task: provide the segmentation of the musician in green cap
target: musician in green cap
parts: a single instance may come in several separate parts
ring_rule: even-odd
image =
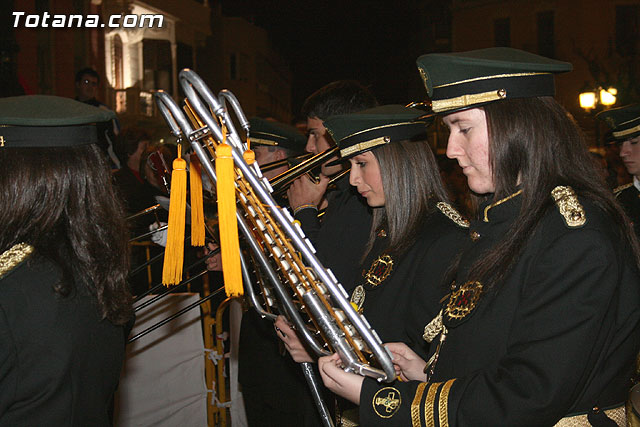
[[[440,115],[450,131],[446,155],[458,161],[479,204],[463,253],[456,259],[446,282],[448,296],[443,299],[440,313],[422,329],[424,340],[431,343],[429,356],[425,361],[403,344],[388,345],[402,381],[384,384],[343,371],[337,354],[319,359],[321,377],[329,389],[359,404],[361,425],[437,425],[625,425],[625,405],[640,341],[640,282],[638,246],[625,215],[605,185],[592,179],[597,174],[578,126],[554,99],[554,74],[571,70],[571,64],[508,48],[492,48],[468,52],[424,55],[417,62],[435,112]]]
[[[254,117],[249,120],[251,131],[251,146],[255,154],[257,163],[262,167],[267,164],[286,160],[304,153],[304,148],[306,144],[306,140],[303,134],[298,131],[295,127],[282,123],[267,119]],[[269,180],[278,175],[288,170],[289,166],[286,162],[282,165],[262,173]]]
[[[640,103],[603,111],[596,116],[607,124],[612,130],[611,139],[619,145],[619,154],[627,170],[633,177],[633,182],[617,187],[614,191],[616,197],[631,220],[637,237],[640,237],[640,144]]]
[[[111,416],[113,399],[124,359],[126,339],[133,320],[132,300],[126,281],[128,269],[128,238],[122,208],[112,186],[110,170],[97,143],[96,124],[112,120],[113,113],[66,98],[35,95],[0,99],[0,258],[0,426],[112,426]]]

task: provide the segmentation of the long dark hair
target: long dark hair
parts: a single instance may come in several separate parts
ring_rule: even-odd
[[[414,243],[423,221],[434,211],[434,201],[448,201],[446,190],[444,189],[432,149],[426,141],[410,141],[409,140],[383,145],[372,151],[380,166],[380,170],[385,197],[385,207],[373,209],[373,219],[369,240],[365,249],[363,259],[368,255],[375,241],[378,229],[384,224],[389,238],[389,246],[387,250],[390,254],[400,255]]]
[[[489,138],[489,152],[495,188],[492,201],[497,201],[523,188],[520,214],[503,240],[472,266],[469,276],[491,287],[500,282],[515,264],[528,240],[535,231],[544,214],[554,203],[550,194],[552,189],[559,185],[571,186],[579,196],[591,201],[609,215],[618,226],[617,233],[620,239],[628,242],[638,263],[638,245],[628,220],[608,189],[590,157],[582,132],[568,112],[551,97],[506,100],[489,104],[483,107],[486,114]]]
[[[0,148],[0,217],[1,231],[0,236],[0,253],[18,243],[23,242],[33,245],[36,251],[57,263],[63,271],[63,279],[54,285],[54,291],[63,296],[69,295],[79,286],[85,286],[96,299],[100,315],[115,324],[124,324],[132,317],[131,295],[126,282],[128,267],[128,238],[122,207],[113,190],[109,168],[99,148],[93,144],[75,147],[41,148]]]

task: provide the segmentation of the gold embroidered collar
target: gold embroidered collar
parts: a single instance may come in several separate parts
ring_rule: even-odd
[[[18,243],[6,251],[0,254],[0,279],[2,277],[13,269],[28,257],[32,253],[34,249],[31,245],[24,243]]]
[[[485,222],[489,222],[488,217],[488,211],[493,208],[504,203],[509,200],[521,194],[523,190],[521,189],[514,193],[498,201],[491,204],[484,209],[484,214],[483,221]]]

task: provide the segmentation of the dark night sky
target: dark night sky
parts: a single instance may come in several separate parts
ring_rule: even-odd
[[[288,63],[293,73],[293,112],[298,112],[304,99],[315,90],[331,81],[339,79],[355,79],[370,87],[382,103],[405,103],[412,101],[411,97],[423,97],[424,93],[420,91],[420,80],[414,61],[422,52],[419,41],[420,15],[417,11],[416,1],[398,0],[392,2],[351,0],[317,2],[276,0],[259,2],[247,0],[222,0],[223,14],[227,16],[242,16],[266,30],[270,36],[274,47]]]

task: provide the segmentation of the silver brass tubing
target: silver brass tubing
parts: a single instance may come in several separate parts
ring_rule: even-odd
[[[309,362],[302,362],[300,365],[312,395],[312,397],[320,414],[321,420],[324,427],[335,427],[331,416],[322,397],[317,377],[313,368],[313,364]]]
[[[251,276],[248,269],[248,265],[242,251],[240,253],[242,273],[245,285],[244,287],[245,291],[245,294],[248,298],[250,304],[257,312],[262,318],[267,318],[273,321],[278,317],[276,315],[269,312],[263,310],[258,298],[254,291],[253,287],[251,284]]]
[[[306,341],[313,351],[319,356],[329,355],[330,353],[319,344],[305,325],[305,321],[303,320],[290,295],[280,285],[280,279],[268,260],[255,240],[243,217],[238,212],[238,226],[250,248],[254,253],[268,278],[274,285],[274,291],[278,299],[283,306],[286,313],[282,313],[292,322],[304,341]],[[262,314],[260,309],[257,313]]]

